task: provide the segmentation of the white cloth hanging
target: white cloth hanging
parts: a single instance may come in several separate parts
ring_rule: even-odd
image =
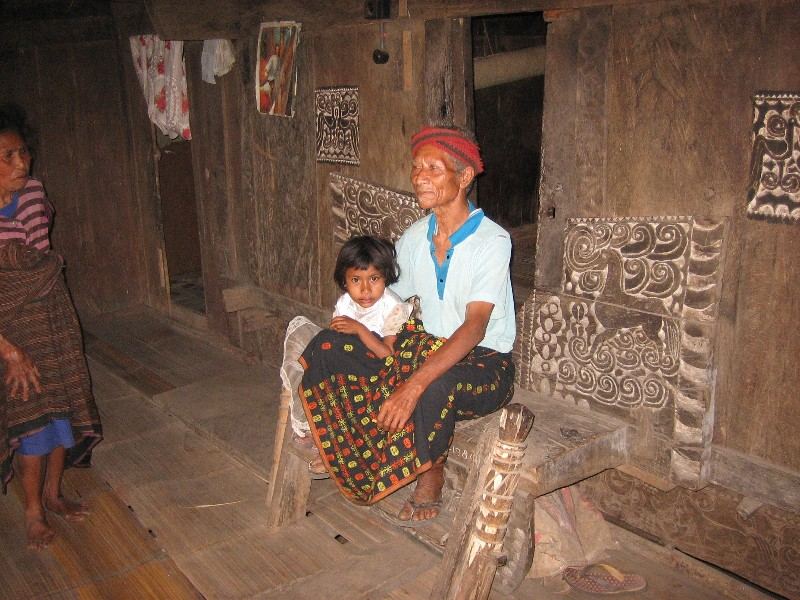
[[[189,108],[182,41],[165,41],[154,35],[138,35],[129,38],[136,72],[144,94],[150,119],[164,134],[173,139],[179,137],[191,139],[189,120]]]
[[[201,57],[202,75],[203,81],[212,84],[216,83],[215,77],[221,77],[230,71],[235,61],[234,50],[231,41],[226,39],[212,39],[204,41]]]

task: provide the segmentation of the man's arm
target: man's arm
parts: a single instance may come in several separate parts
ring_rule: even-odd
[[[479,344],[484,337],[494,305],[489,302],[476,302],[467,303],[465,321],[445,342],[439,349],[432,353],[422,366],[384,402],[376,420],[377,426],[390,433],[395,433],[404,427],[414,410],[423,392],[437,379],[466,356],[474,348]]]

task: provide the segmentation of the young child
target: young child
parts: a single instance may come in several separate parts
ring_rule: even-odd
[[[340,250],[334,270],[334,280],[344,292],[336,302],[332,320],[329,327],[337,332],[356,335],[377,357],[384,358],[392,354],[396,335],[414,310],[413,304],[404,301],[387,287],[398,280],[399,273],[394,245],[389,241],[371,236],[358,236],[347,241]],[[306,318],[301,316],[292,320],[288,326],[284,347],[284,358],[281,374],[284,385],[291,390],[290,419],[295,443],[311,450],[315,448],[298,395],[298,389],[302,375],[302,368],[297,360],[309,342],[320,329]],[[313,476],[326,477],[327,473],[318,457],[308,465]]]
[[[370,236],[357,236],[345,243],[338,255],[333,278],[344,292],[337,302],[330,328],[340,333],[355,334],[378,358],[384,358],[392,354],[396,334],[411,312],[411,307],[387,287],[398,280],[399,274],[394,246],[386,240]]]

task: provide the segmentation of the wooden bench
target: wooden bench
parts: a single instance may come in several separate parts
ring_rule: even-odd
[[[691,216],[568,218],[563,240],[561,283],[556,289],[532,289],[517,317],[517,340],[514,350],[517,383],[514,403],[499,414],[458,424],[446,470],[445,509],[437,522],[408,531],[444,554],[443,571],[432,598],[486,598],[493,580],[499,588],[514,589],[531,567],[534,498],[614,467],[664,491],[679,486],[697,491],[709,483],[714,410],[715,347],[727,223],[724,218],[699,218]],[[413,196],[335,174],[331,176],[336,241],[340,243],[356,234],[372,234],[394,239],[422,215]],[[275,526],[304,514],[309,484],[305,463],[293,459],[285,435],[276,444],[274,480],[282,483],[271,489],[270,520]],[[410,490],[403,488],[372,508],[395,515]],[[524,442],[532,414],[537,415],[527,453]]]

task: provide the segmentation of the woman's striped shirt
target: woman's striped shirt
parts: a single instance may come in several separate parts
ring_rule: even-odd
[[[13,195],[11,203],[0,210],[0,243],[16,240],[46,252],[50,249],[49,234],[49,228],[52,215],[52,209],[40,181],[30,178],[23,189]]]

